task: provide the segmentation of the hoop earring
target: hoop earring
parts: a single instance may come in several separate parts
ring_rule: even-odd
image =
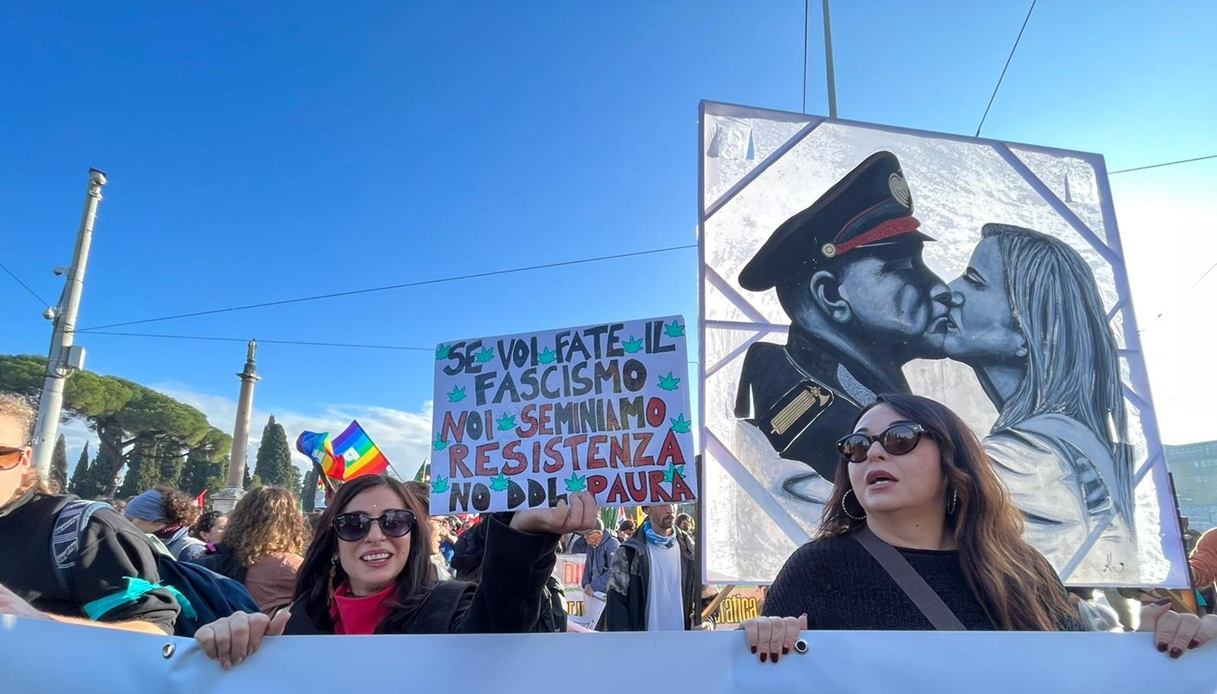
[[[948,501],[946,511],[948,516],[954,514],[958,509],[959,501],[957,493],[955,489],[952,489],[951,499]]]
[[[849,497],[849,495],[854,494],[856,501],[856,495],[853,489],[850,489],[843,495],[841,503],[842,509],[846,516],[853,520],[859,521],[865,519],[866,515],[864,509],[861,516],[856,516],[849,512],[846,501]]]

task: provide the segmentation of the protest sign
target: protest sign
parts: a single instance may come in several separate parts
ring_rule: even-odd
[[[437,346],[431,472],[431,513],[438,514],[503,511],[550,507],[568,493],[591,492],[602,506],[638,505],[653,502],[683,503],[695,500],[697,485],[689,394],[685,322],[679,315],[513,335],[446,342]]]
[[[815,535],[840,459],[835,442],[848,432],[862,409],[883,393],[918,394],[945,403],[973,429],[1026,522],[1025,539],[1044,555],[1068,585],[1188,587],[1187,563],[1155,414],[1104,160],[1101,155],[706,102],[701,111],[701,397],[704,577],[712,583],[770,583],[791,553]]]
[[[747,692],[901,692],[907,694],[984,691],[988,694],[1025,692],[1213,694],[1217,689],[1217,647],[1209,645],[1173,660],[1155,650],[1149,634],[994,632],[805,632],[809,653],[784,656],[779,664],[762,664],[746,649],[743,631],[409,636],[269,637],[252,657],[227,672],[204,655],[193,640],[62,624],[49,621],[7,618],[0,621],[0,664],[5,692],[145,692],[182,693],[358,691],[365,689],[513,693],[529,694],[570,684],[572,664],[629,663],[628,671],[577,678],[580,694],[617,693],[637,682],[654,691],[690,691],[708,694]],[[70,654],[70,667],[48,667],[47,654]],[[655,658],[656,654],[676,654],[680,657]]]
[[[599,615],[599,610],[589,610],[586,596],[582,587],[582,577],[586,560],[586,556],[582,554],[558,554],[553,574],[564,585],[566,608],[569,622],[591,629]]]

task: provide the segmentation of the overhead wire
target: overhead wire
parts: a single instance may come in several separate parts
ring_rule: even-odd
[[[1005,64],[994,88],[988,103],[976,130],[975,137],[979,137],[983,126],[1014,55],[1036,4],[1036,0],[1032,0],[1026,16],[1008,56]]]
[[[0,269],[2,269],[16,282],[22,287],[45,308],[49,308],[50,304],[39,295],[4,264],[0,262]]]
[[[1217,158],[1217,154],[1209,155],[1174,161],[1135,167],[1119,170],[1109,172],[1109,175],[1119,174],[1145,170],[1158,168],[1200,161]]]

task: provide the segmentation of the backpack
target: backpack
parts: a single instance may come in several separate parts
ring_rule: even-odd
[[[181,612],[175,622],[174,635],[192,637],[201,626],[237,612],[256,613],[260,611],[249,592],[242,584],[201,566],[187,562],[179,562],[158,552],[154,552],[156,566],[161,582],[152,586],[167,588],[179,602]],[[60,511],[56,518],[51,538],[51,545],[55,573],[61,588],[70,594],[70,571],[79,557],[80,541],[91,517],[98,510],[111,508],[107,503],[73,500]],[[120,603],[108,606],[104,597],[95,608],[100,616]]]

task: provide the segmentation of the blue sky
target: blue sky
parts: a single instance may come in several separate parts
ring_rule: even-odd
[[[48,300],[60,290],[48,268],[69,262],[89,165],[110,173],[89,267],[80,328],[212,308],[691,243],[696,241],[697,101],[707,99],[798,111],[802,106],[803,2],[794,1],[569,3],[426,2],[394,4],[272,3],[7,3],[0,11],[0,131],[0,221],[5,263]],[[1217,6],[1207,1],[1157,5],[1123,1],[1039,4],[983,130],[988,137],[1104,153],[1111,170],[1217,152],[1217,59],[1210,47]],[[696,317],[696,252],[685,250],[639,258],[122,328],[132,332],[429,346],[441,340],[675,313]],[[833,16],[841,117],[956,133],[973,133],[1028,5],[1024,2],[875,2],[835,2]],[[1217,424],[1183,423],[1197,406],[1195,376],[1178,367],[1201,355],[1191,318],[1199,311],[1213,323],[1214,277],[1189,287],[1217,257],[1212,239],[1217,160],[1112,177],[1121,229],[1142,260],[1128,262],[1142,324],[1163,313],[1145,336],[1167,442],[1217,437]],[[375,413],[419,426],[432,390],[429,353],[264,345],[260,351],[259,414],[289,412],[302,421]],[[91,369],[161,386],[206,408],[224,429],[244,352],[242,344],[84,335]],[[39,306],[15,283],[0,275],[1,353],[45,353],[50,333]],[[819,3],[812,3],[808,69],[808,112],[826,113]]]

